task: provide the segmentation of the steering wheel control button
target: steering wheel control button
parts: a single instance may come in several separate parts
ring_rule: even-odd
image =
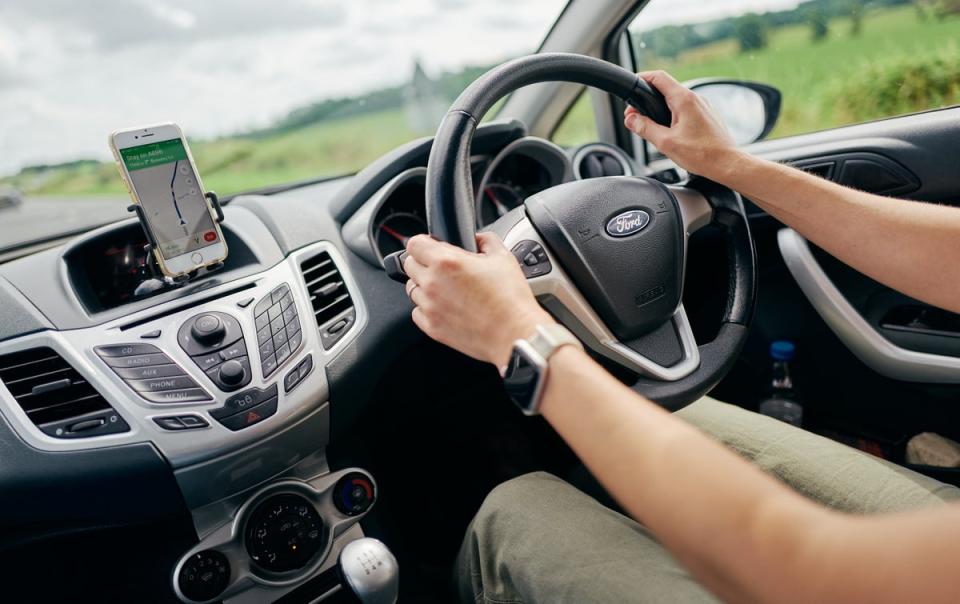
[[[139,392],[140,396],[151,402],[161,404],[169,404],[208,401],[211,400],[210,395],[201,388],[191,388],[179,390],[169,390],[157,392]]]
[[[543,247],[537,242],[529,240],[524,240],[515,245],[511,251],[519,263],[524,274],[527,279],[541,276],[547,274],[552,270],[552,266]]]
[[[299,364],[288,372],[284,379],[284,384],[285,392],[289,393],[309,374],[313,367],[312,355],[308,355]]]
[[[323,520],[312,502],[301,495],[290,493],[272,495],[257,506],[249,517],[244,530],[244,541],[248,555],[255,566],[276,573],[293,571],[307,566],[324,548],[326,541],[326,530]]]
[[[272,398],[276,398],[278,394],[278,388],[275,383],[272,386],[264,390],[256,388],[252,388],[228,397],[223,407],[214,410],[210,412],[211,416],[219,420],[239,413],[245,410],[250,409],[263,402]]]
[[[215,550],[206,550],[194,554],[184,561],[177,578],[177,586],[184,597],[196,602],[203,602],[215,599],[226,589],[230,582],[231,572],[229,562],[225,555]]]
[[[215,418],[223,425],[233,431],[238,431],[258,423],[270,417],[276,413],[279,399],[275,396],[252,407],[235,414],[221,418]]]
[[[333,501],[336,508],[342,513],[348,516],[356,516],[364,513],[374,504],[376,497],[375,488],[371,478],[362,472],[350,472],[339,479],[333,490]]]
[[[339,340],[343,338],[352,326],[356,319],[355,309],[352,308],[342,315],[333,319],[322,327],[320,331],[321,341],[324,350],[330,350]]]
[[[255,321],[258,329],[257,336],[263,377],[266,378],[273,374],[283,363],[295,353],[302,343],[301,328],[296,307],[289,286],[284,284],[273,290],[258,303],[254,309]],[[294,338],[297,334],[301,334],[299,338]]]

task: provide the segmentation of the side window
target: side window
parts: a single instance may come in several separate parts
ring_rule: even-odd
[[[592,100],[589,91],[585,89],[572,105],[551,136],[551,140],[562,147],[569,147],[576,146],[591,142],[597,141],[599,138]]]
[[[781,115],[771,137],[786,136],[947,106],[960,103],[960,0],[812,0],[793,5],[777,0],[760,0],[749,3],[685,3],[682,11],[673,0],[652,0],[635,18],[629,28],[637,70],[665,69],[681,81],[710,77],[751,80],[777,87],[783,94]]]

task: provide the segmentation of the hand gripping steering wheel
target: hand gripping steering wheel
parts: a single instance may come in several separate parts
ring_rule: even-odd
[[[668,186],[648,177],[605,177],[562,184],[538,193],[490,226],[521,261],[533,250],[527,279],[539,301],[591,350],[634,372],[638,377],[632,388],[669,409],[678,409],[704,395],[728,372],[746,339],[755,299],[755,253],[741,199],[731,190],[695,176],[685,186]],[[565,81],[591,86],[612,93],[661,124],[670,125],[671,114],[662,96],[638,76],[610,63],[581,55],[555,53],[532,55],[507,62],[482,75],[460,95],[442,121],[430,153],[426,181],[427,220],[431,236],[475,252],[475,206],[470,164],[471,142],[479,121],[498,100],[522,86],[547,81]],[[682,303],[688,235],[710,224],[717,225],[724,236],[729,270],[727,303],[720,327],[713,341],[697,344]],[[392,258],[388,264],[397,267],[400,258]]]

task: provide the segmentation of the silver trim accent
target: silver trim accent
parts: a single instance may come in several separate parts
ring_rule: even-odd
[[[625,176],[635,176],[635,171],[627,156],[616,146],[600,143],[591,143],[580,147],[575,153],[571,161],[572,167],[573,175],[576,180],[587,180],[582,175],[580,169],[580,165],[586,155],[590,153],[597,152],[604,153],[616,159],[623,169]]]
[[[324,369],[326,364],[356,338],[366,325],[368,313],[359,289],[338,249],[328,242],[319,242],[294,251],[278,264],[261,273],[219,285],[92,327],[74,330],[38,332],[0,343],[0,354],[46,345],[56,351],[86,379],[130,426],[130,432],[74,439],[56,439],[45,434],[35,426],[4,385],[0,382],[0,412],[24,441],[34,448],[51,451],[83,450],[134,443],[152,442],[176,469],[221,456],[256,442],[291,425],[328,403],[329,389]],[[242,327],[253,374],[251,382],[243,388],[265,388],[275,383],[279,385],[278,412],[264,421],[237,432],[230,431],[209,415],[210,410],[220,407],[229,394],[220,391],[179,345],[176,333],[185,320],[203,311],[220,311],[235,317]],[[213,401],[172,404],[154,404],[142,399],[94,352],[94,346],[142,341],[157,346],[214,397]],[[238,308],[235,302],[250,297],[260,298],[282,283],[289,284],[297,307],[304,336],[302,347],[266,380],[262,377],[252,307]],[[329,253],[340,272],[355,306],[356,320],[349,333],[331,350],[324,352],[299,264],[302,259],[324,251]],[[207,428],[172,432],[163,430],[153,422],[153,417],[187,413],[201,416],[211,425]],[[286,372],[309,353],[313,355],[314,369],[292,393],[285,393],[282,382]],[[225,296],[162,317],[165,310],[219,295]],[[140,335],[158,329],[163,332],[160,338],[142,340]],[[326,444],[327,434],[317,434],[318,449]],[[140,320],[147,321],[135,327],[128,327]],[[235,290],[246,285],[254,286],[240,291]]]
[[[481,179],[475,198],[475,213],[478,229],[487,226],[482,223],[481,207],[484,190],[495,171],[503,161],[511,155],[518,152],[540,162],[550,172],[553,182],[550,187],[569,182],[572,178],[572,169],[569,157],[563,149],[551,141],[537,137],[527,136],[512,142],[502,149],[489,164]],[[559,161],[553,166],[545,164],[544,158],[552,158]]]
[[[874,371],[893,379],[916,382],[953,384],[960,383],[960,358],[956,358],[904,349],[892,343],[875,330],[847,300],[823,270],[813,254],[806,239],[792,229],[784,228],[778,232],[778,242],[781,254],[791,274],[807,298],[826,323],[849,350]]]
[[[260,588],[261,597],[267,597],[261,590],[291,587],[336,564],[340,549],[357,538],[356,533],[347,534],[372,509],[355,516],[347,516],[338,510],[332,501],[332,490],[341,477],[352,472],[360,472],[367,476],[377,491],[377,486],[372,476],[360,468],[348,468],[307,481],[292,479],[279,480],[259,489],[247,499],[225,523],[207,535],[180,557],[172,572],[171,581],[175,593],[182,601],[190,603],[197,602],[184,596],[179,588],[178,577],[181,569],[189,557],[196,553],[209,549],[215,549],[227,556],[231,569],[231,577],[227,589],[207,603],[239,596],[251,589]],[[276,573],[254,568],[246,550],[244,532],[249,515],[262,502],[272,496],[285,493],[291,493],[303,496],[312,503],[325,524],[327,542],[309,565],[301,569],[284,573]],[[270,602],[281,594],[271,592]]]
[[[528,279],[528,283],[540,302],[551,311],[592,350],[640,374],[665,381],[676,381],[693,373],[700,365],[699,351],[682,303],[677,308],[672,319],[683,350],[683,357],[680,362],[668,368],[623,345],[609,330],[568,276],[525,214],[523,218],[507,232],[503,242],[509,250],[521,241],[531,240],[541,244],[552,266],[551,273]],[[713,211],[708,201],[697,192],[679,187],[669,187],[677,198],[685,228],[684,251],[685,256],[689,235],[711,222]]]

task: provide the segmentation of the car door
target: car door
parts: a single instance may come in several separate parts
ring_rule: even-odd
[[[751,5],[751,12],[704,8],[700,5],[653,0],[641,6],[607,39],[606,58],[637,69],[665,68],[682,80],[713,76],[775,84],[783,93],[783,109],[772,139],[747,145],[750,152],[852,187],[903,199],[904,204],[928,202],[960,205],[960,106],[960,52],[954,42],[960,19],[945,3],[942,14],[926,13],[924,6],[897,2],[840,4],[817,0],[794,7],[762,2]],[[771,374],[770,343],[779,339],[793,340],[798,351],[792,369],[797,396],[806,409],[804,426],[902,463],[907,439],[927,430],[960,440],[960,316],[909,298],[855,271],[745,200],[758,252],[759,286],[757,310],[749,341],[734,370],[712,394],[753,410],[768,395]],[[620,129],[616,142],[630,149],[651,174],[670,177],[672,166],[653,149]],[[941,479],[957,483],[957,471],[918,468]],[[614,120],[620,108],[610,99]]]

